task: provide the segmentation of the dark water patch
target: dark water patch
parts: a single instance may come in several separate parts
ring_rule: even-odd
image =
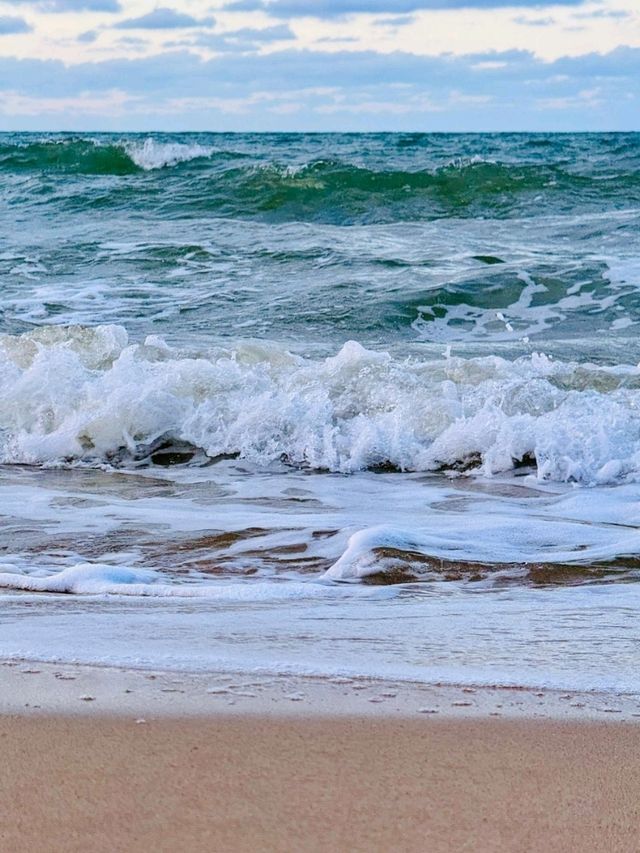
[[[446,476],[454,478],[460,474],[465,475],[475,473],[482,467],[484,460],[482,456],[479,452],[474,452],[452,462],[441,463],[436,469],[436,473],[442,474]],[[515,472],[533,473],[537,466],[537,461],[534,453],[526,453],[521,457],[511,457],[511,470]]]
[[[198,537],[188,537],[163,547],[163,550],[171,552],[192,552],[199,551],[224,550],[236,544],[250,539],[267,535],[270,531],[264,528],[252,527],[240,530],[211,532]]]
[[[640,580],[640,560],[636,558],[617,558],[613,560],[586,564],[542,563],[487,563],[436,557],[419,552],[385,547],[373,549],[374,558],[380,563],[380,571],[371,571],[361,580],[366,585],[385,585],[423,583],[431,581],[443,581],[456,583],[489,585],[494,588],[522,585],[536,587],[576,586],[590,583],[633,582]]]
[[[227,577],[259,575],[279,576],[283,573],[308,576],[319,575],[331,565],[331,560],[314,555],[307,555],[308,545],[306,541],[295,541],[279,545],[270,545],[267,538],[275,531],[262,528],[247,528],[236,531],[219,531],[197,537],[182,536],[178,541],[163,541],[155,548],[145,550],[143,564],[152,568],[163,567],[173,573],[194,573]],[[277,530],[278,534],[287,533],[294,534],[295,530]],[[258,547],[253,546],[252,542],[262,540]]]
[[[428,579],[437,580],[468,581],[481,580],[487,577],[491,572],[496,570],[495,566],[467,561],[463,562],[435,557],[418,552],[387,547],[373,548],[374,557],[381,563],[379,572],[372,571],[362,579],[365,584],[384,585],[402,583],[422,582]]]
[[[144,467],[149,466],[170,467],[192,463],[201,465],[211,464],[214,460],[191,443],[175,438],[168,433],[150,442],[146,442],[139,436],[134,446],[121,446],[105,455],[105,462],[115,467]],[[90,459],[93,443],[88,437],[80,437],[83,449]]]
[[[70,467],[63,465],[52,467],[43,467],[39,465],[0,465],[0,479],[6,479],[25,486],[41,485],[48,490],[59,491],[65,494],[71,489],[85,492],[90,496],[116,498],[128,501],[149,498],[174,497],[179,489],[174,483],[161,479],[153,479],[143,475],[138,475],[133,471],[104,470],[104,466],[88,467]],[[216,495],[226,493],[215,483],[206,483],[207,490]]]
[[[498,257],[490,255],[473,255],[473,259],[481,262],[488,265],[502,264],[506,262]]]
[[[45,174],[59,172],[84,175],[132,175],[141,171],[122,146],[114,145],[103,145],[84,139],[61,139],[49,141],[36,141],[26,144],[0,144],[0,172],[36,172]],[[46,190],[52,192],[52,186]]]

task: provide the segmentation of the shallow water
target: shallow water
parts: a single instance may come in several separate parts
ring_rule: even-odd
[[[0,447],[0,655],[160,666],[362,674],[426,680],[637,690],[640,541],[640,382],[639,309],[640,135],[346,135],[69,136],[0,135]]]

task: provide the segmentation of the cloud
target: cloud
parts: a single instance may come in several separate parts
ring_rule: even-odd
[[[237,90],[258,84],[263,87],[289,88],[293,79],[297,85],[336,85],[346,89],[385,84],[438,85],[442,80],[459,81],[475,85],[483,84],[488,74],[496,84],[516,91],[523,82],[530,84],[563,75],[568,78],[601,77],[621,80],[621,84],[640,75],[640,48],[621,47],[607,54],[593,53],[575,57],[564,57],[552,62],[543,62],[527,51],[516,50],[463,55],[425,56],[400,52],[381,54],[371,51],[355,51],[328,53],[309,50],[286,50],[250,59],[229,57],[204,60],[186,51],[155,55],[141,60],[113,59],[69,65],[57,60],[18,59],[0,56],[0,81],[17,81],[24,89],[43,90],[50,94],[60,90],[69,95],[78,86],[83,90],[116,88],[124,80],[136,91],[177,92],[201,88],[208,91],[212,83],[232,87]],[[474,69],[483,64],[488,69],[479,75]]]
[[[530,7],[539,8],[545,6],[580,6],[587,0],[238,0],[225,8],[229,11],[262,11],[274,16],[286,18],[298,17],[337,18],[352,14],[402,14],[428,10],[491,9],[510,7]]]
[[[205,60],[185,50],[138,58],[104,60],[71,65],[55,60],[0,59],[0,125],[7,128],[43,127],[37,116],[40,102],[43,116],[60,116],[46,121],[48,128],[57,123],[67,129],[113,129],[272,130],[571,130],[638,129],[637,81],[640,77],[640,48],[620,48],[605,55],[596,53],[544,62],[528,52],[516,50],[465,55],[421,56],[399,52],[382,55],[371,51],[339,51],[331,54],[310,50],[284,50],[269,54],[233,52]],[[96,106],[105,94],[103,114]]]
[[[113,28],[124,29],[136,29],[159,30],[211,26],[215,23],[213,18],[198,19],[190,15],[165,7],[159,7],[141,17],[126,19],[115,24]]]
[[[30,32],[32,29],[31,25],[21,17],[9,16],[0,16],[0,35],[9,35]]]
[[[246,28],[224,33],[224,37],[247,42],[267,42],[292,39],[296,37],[287,24],[282,24],[260,29],[250,28]]]
[[[406,14],[408,15],[401,15],[389,18],[385,18],[374,21],[374,25],[381,27],[399,27],[409,25],[415,21],[415,16]]]
[[[514,18],[513,22],[525,26],[539,26],[541,27],[553,25],[555,23],[554,19],[550,17],[538,18],[528,18],[522,15]]]
[[[623,10],[609,9],[598,9],[589,11],[574,13],[573,17],[577,19],[623,19],[631,17],[631,13]]]
[[[354,36],[325,36],[320,38],[316,39],[316,44],[340,44],[357,43],[358,39]]]
[[[3,0],[16,5],[32,5],[40,11],[51,13],[63,13],[89,11],[94,12],[116,13],[122,10],[119,0],[34,0]]]
[[[13,115],[23,117],[29,116],[36,117],[47,117],[69,113],[76,111],[88,116],[98,116],[103,115],[107,112],[111,115],[124,115],[134,99],[119,90],[102,93],[98,96],[82,93],[76,96],[65,98],[51,98],[22,95],[18,92],[9,90],[3,93],[2,101],[0,105],[0,115],[9,111]]]
[[[259,50],[263,45],[274,42],[293,39],[296,37],[287,24],[283,24],[261,29],[246,28],[220,33],[199,33],[196,38],[190,40],[187,45],[184,42],[175,46],[194,46],[204,47],[217,52],[249,52]]]

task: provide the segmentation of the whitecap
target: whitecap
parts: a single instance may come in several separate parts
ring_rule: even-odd
[[[205,146],[195,143],[191,144],[171,142],[161,142],[149,136],[144,142],[130,141],[123,144],[124,149],[133,162],[140,168],[146,171],[156,170],[197,159],[210,157],[214,150],[211,146]]]

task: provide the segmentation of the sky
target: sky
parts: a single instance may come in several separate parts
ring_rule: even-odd
[[[0,0],[0,130],[145,131],[228,131],[507,131],[640,130],[640,0],[213,0]]]

